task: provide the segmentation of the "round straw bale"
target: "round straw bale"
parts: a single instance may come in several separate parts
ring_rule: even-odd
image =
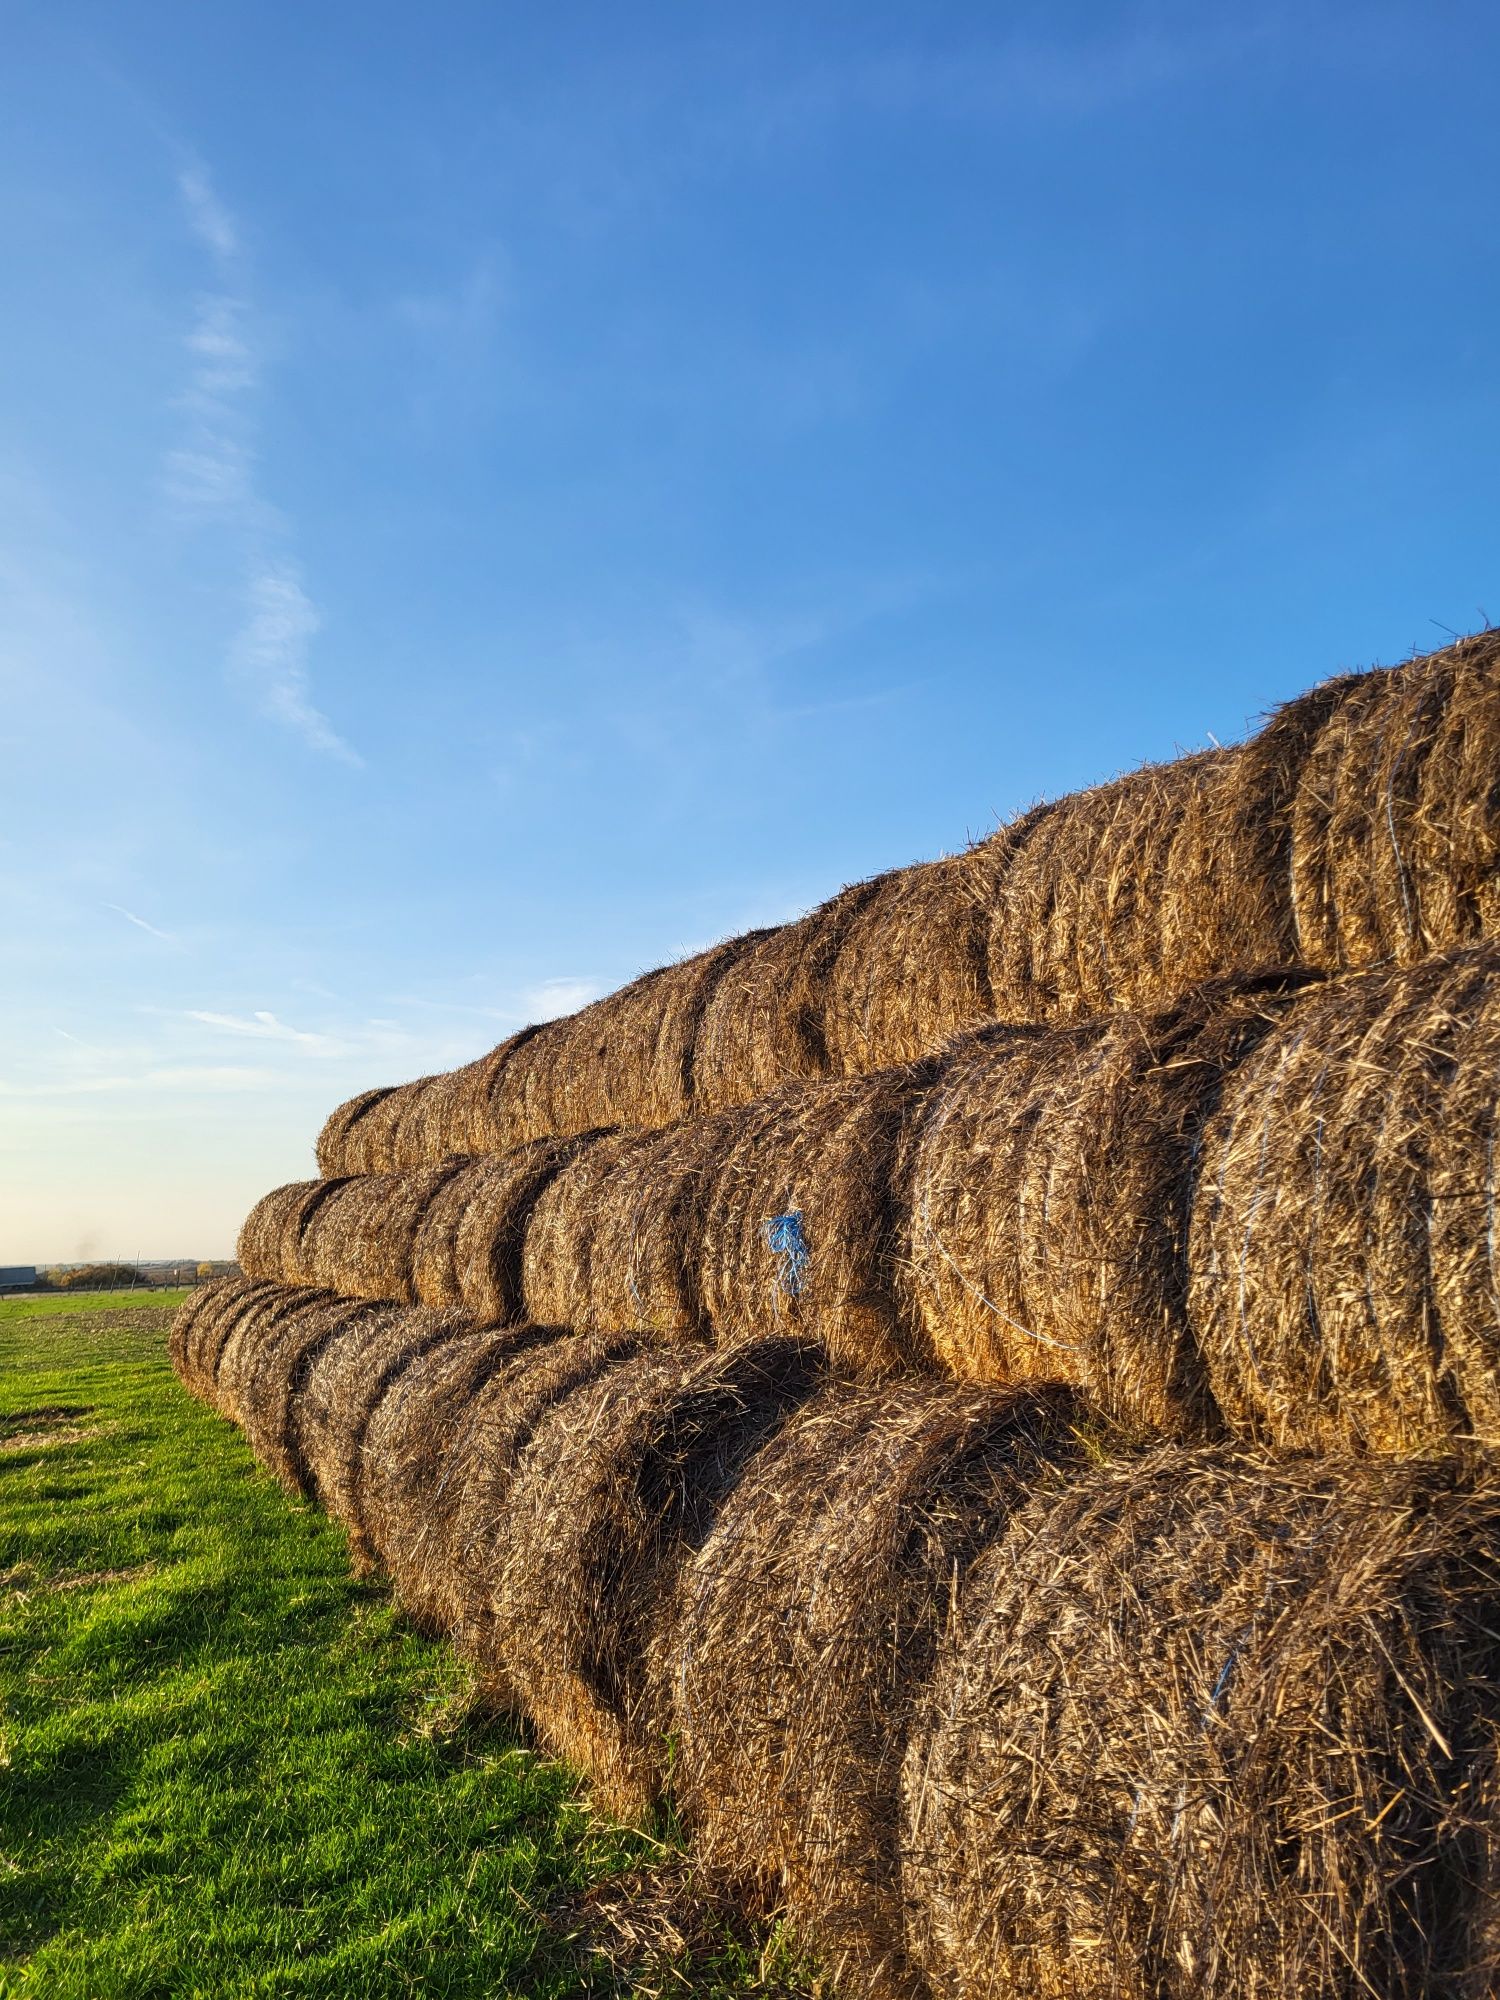
[[[584,1135],[567,1161],[549,1179],[532,1206],[525,1228],[521,1262],[525,1317],[534,1323],[587,1329],[594,1324],[589,1291],[590,1245],[600,1217],[602,1190],[611,1171],[635,1149],[647,1145],[652,1135],[631,1131],[606,1132]]]
[[[323,1271],[318,1241],[328,1230],[327,1207],[346,1198],[346,1191],[364,1186],[363,1178],[332,1178],[294,1183],[272,1191],[253,1208],[242,1228],[237,1246],[237,1259],[244,1274],[293,1285],[330,1283],[334,1280]]]
[[[899,869],[880,879],[874,893],[850,919],[830,970],[824,1024],[829,1067],[833,1074],[854,1075],[931,1054],[953,1036],[994,1013],[987,966],[990,907],[995,887],[996,851],[987,843],[938,860]]]
[[[423,1079],[415,1086],[393,1136],[391,1162],[392,1171],[406,1171],[439,1164],[466,1150],[460,1142],[466,1135],[478,1064],[469,1064]]]
[[[452,1105],[448,1152],[468,1157],[505,1149],[508,1135],[496,1111],[496,1090],[516,1047],[528,1038],[525,1031],[512,1036],[457,1072],[464,1079]]]
[[[917,1303],[955,1372],[1003,1379],[1054,1373],[1079,1383],[1120,1422],[1199,1438],[1222,1428],[1189,1321],[1186,1253],[1203,1130],[1229,1077],[1276,1024],[1311,975],[1269,972],[1209,982],[1161,1013],[1116,1015],[1086,1032],[1047,1030],[1048,1053],[1038,1074],[999,1041],[994,1064],[955,1065],[916,1148],[911,1270]]]
[[[1101,1061],[1107,1021],[1054,1028],[999,1026],[978,1031],[949,1050],[912,1142],[908,1280],[915,1309],[940,1364],[960,1377],[1001,1382],[1056,1378],[1088,1383],[1092,1377],[1092,1353],[1051,1325],[1059,1274],[1053,1264],[1051,1145],[1062,1113]]]
[[[573,1015],[568,1025],[566,1054],[553,1096],[558,1131],[579,1132],[600,1126],[623,1125],[654,1129],[677,1123],[691,1112],[694,1042],[709,997],[728,968],[766,932],[755,931],[647,974]]]
[[[371,1420],[364,1445],[362,1494],[366,1535],[407,1614],[425,1631],[441,1634],[443,1609],[451,1594],[449,1535],[453,1511],[441,1503],[449,1482],[449,1456],[474,1403],[496,1373],[541,1337],[535,1329],[465,1332],[425,1352],[406,1369],[379,1404]]]
[[[356,1567],[369,1567],[373,1555],[365,1530],[362,1499],[363,1455],[366,1433],[378,1406],[407,1368],[429,1350],[470,1330],[463,1321],[421,1308],[384,1306],[342,1327],[318,1353],[295,1405],[296,1444],[320,1504],[347,1528]]]
[[[1339,676],[1274,710],[1255,735],[1203,768],[1202,781],[1190,789],[1180,825],[1167,854],[1165,875],[1159,887],[1166,987],[1157,997],[1162,1003],[1190,985],[1239,969],[1291,965],[1301,959],[1291,889],[1293,804],[1318,736],[1357,682],[1355,676]]]
[[[172,1373],[190,1394],[196,1395],[196,1350],[206,1327],[223,1311],[234,1294],[234,1278],[215,1278],[189,1292],[172,1316],[172,1322],[166,1331],[166,1358],[172,1362]]]
[[[421,1094],[432,1079],[423,1077],[397,1086],[374,1103],[353,1128],[346,1150],[349,1158],[348,1173],[361,1175],[382,1174],[397,1171],[402,1163],[401,1132],[410,1120]]]
[[[897,1787],[907,1729],[955,1589],[980,1549],[1002,1529],[1009,1512],[1078,1453],[1077,1406],[1064,1388],[1006,1391],[967,1385],[910,1382],[881,1388],[835,1384],[797,1415],[757,1454],[679,1580],[673,1616],[659,1620],[660,1682],[671,1689],[678,1744],[673,1786],[703,1866],[761,1907],[785,1906],[833,1974],[853,1992],[895,1996],[914,1989],[903,1951]]]
[[[986,1031],[952,1051],[912,1147],[909,1281],[914,1307],[944,1365],[957,1375],[998,1381],[1061,1377],[1085,1388],[1118,1422],[1193,1437],[1213,1436],[1222,1426],[1193,1333],[1187,1293],[1187,1250],[1204,1128],[1229,1077],[1271,1030],[1311,975],[1293,972],[1245,975],[1207,983],[1160,1013],[1119,1015],[1072,1028]]]
[[[272,1282],[237,1280],[238,1297],[227,1300],[200,1334],[197,1354],[199,1391],[205,1401],[232,1421],[237,1419],[228,1397],[229,1377],[221,1393],[220,1378],[231,1343],[242,1330],[248,1335],[260,1314],[270,1310],[283,1289]]]
[[[1500,634],[1485,632],[1418,661],[1359,677],[1321,734],[1305,771],[1293,815],[1292,884],[1301,953],[1308,961],[1333,967],[1359,966],[1392,957],[1409,964],[1429,952],[1462,945],[1500,931],[1500,796],[1493,777],[1500,751]]]
[[[241,1227],[236,1244],[236,1259],[244,1275],[281,1282],[296,1282],[292,1274],[297,1269],[297,1249],[303,1218],[309,1203],[318,1204],[337,1183],[319,1180],[290,1183],[271,1190],[253,1206]]]
[[[907,1221],[903,1164],[908,1136],[932,1079],[932,1065],[918,1063],[880,1071],[863,1078],[790,1086],[729,1118],[722,1159],[712,1173],[696,1244],[697,1289],[705,1320],[720,1343],[768,1327],[820,1338],[837,1366],[870,1380],[935,1363],[919,1317],[908,1311],[896,1268]]]
[[[262,1323],[258,1338],[241,1353],[237,1367],[235,1393],[239,1420],[254,1454],[290,1492],[311,1496],[314,1490],[311,1475],[302,1453],[298,1417],[299,1403],[309,1375],[320,1354],[333,1339],[367,1322],[382,1309],[374,1301],[351,1302],[323,1289],[287,1290],[260,1305],[258,1316]]]
[[[1171,1447],[1084,1471],[1025,1506],[972,1572],[909,1741],[903,1777],[903,1871],[910,1946],[933,1991],[968,2000],[1201,2000],[1203,1994],[1297,2000],[1490,1992],[1496,1965],[1474,1966],[1494,1914],[1476,1906],[1493,1881],[1495,1715],[1500,1694],[1500,1490],[1469,1496],[1452,1464],[1273,1461]]]
[[[362,1092],[336,1107],[324,1123],[316,1144],[316,1158],[320,1173],[326,1177],[335,1177],[366,1170],[362,1141],[357,1135],[360,1124],[391,1092],[390,1086]]]
[[[300,1262],[305,1281],[329,1285],[347,1296],[410,1303],[417,1299],[415,1272],[416,1247],[431,1207],[465,1163],[451,1158],[436,1165],[410,1168],[401,1173],[364,1176],[344,1181],[314,1213],[302,1235]]]
[[[453,1260],[464,1312],[479,1325],[516,1325],[524,1322],[523,1252],[532,1213],[546,1190],[587,1142],[571,1137],[537,1139],[504,1155],[478,1163],[479,1170],[466,1178],[466,1203],[459,1217]]]
[[[1386,958],[1381,901],[1389,885],[1389,863],[1402,868],[1399,813],[1404,817],[1407,799],[1391,797],[1392,821],[1371,824],[1372,807],[1378,812],[1382,802],[1377,782],[1366,772],[1369,761],[1385,762],[1384,727],[1390,708],[1392,669],[1358,676],[1320,734],[1307,761],[1293,810],[1292,889],[1300,954],[1307,962],[1339,970]],[[1409,899],[1409,884],[1403,874],[1402,889]]]
[[[589,1774],[608,1811],[639,1819],[658,1798],[668,1771],[670,1692],[647,1668],[660,1663],[675,1579],[756,1454],[826,1378],[821,1351],[813,1344],[771,1337],[724,1354],[644,1353],[562,1401],[539,1423],[512,1485],[506,1512],[509,1532],[493,1544],[488,1582],[493,1638],[515,1696],[551,1748]]]
[[[830,972],[853,920],[878,893],[887,876],[851,886],[795,922],[762,934],[726,966],[709,996],[698,1025],[693,1053],[692,1096],[696,1114],[747,1104],[793,1079],[823,1077],[832,1074],[826,1031]]]
[[[175,1313],[168,1337],[168,1352],[173,1368],[186,1389],[198,1399],[212,1403],[215,1376],[220,1352],[238,1314],[247,1305],[247,1296],[259,1292],[260,1285],[240,1277],[228,1277],[197,1286]]]
[[[1190,1240],[1190,1309],[1214,1396],[1235,1429],[1281,1445],[1411,1451],[1463,1434],[1500,1442],[1500,1321],[1495,1278],[1493,1141],[1500,1051],[1500,951],[1486,945],[1399,970],[1346,977],[1304,994],[1229,1083],[1205,1138]]]
[[[1178,986],[1163,930],[1161,887],[1173,843],[1194,795],[1233,751],[1207,751],[1146,767],[1033,811],[1017,827],[998,880],[992,913],[989,966],[994,1013],[1005,1021],[1073,1021],[1125,1006],[1154,1004]]]
[[[432,1611],[473,1664],[492,1701],[512,1700],[502,1648],[495,1643],[491,1581],[509,1531],[508,1501],[518,1465],[539,1424],[554,1407],[641,1351],[639,1339],[629,1334],[555,1334],[543,1335],[499,1370],[472,1401],[450,1447],[432,1508],[435,1557],[429,1568]]]
[[[235,1310],[218,1343],[208,1400],[231,1421],[244,1425],[247,1412],[246,1398],[261,1347],[275,1339],[283,1322],[301,1308],[329,1296],[267,1281],[246,1286],[240,1307]]]
[[[566,1016],[539,1024],[515,1048],[496,1081],[491,1101],[498,1113],[497,1123],[504,1133],[506,1149],[566,1130],[566,1077],[571,1019]]]
[[[467,1158],[456,1163],[456,1171],[436,1190],[423,1214],[415,1236],[412,1255],[412,1287],[419,1301],[440,1310],[460,1310],[463,1304],[463,1269],[459,1249],[460,1232],[470,1205],[478,1199],[494,1163],[488,1158]]]
[[[580,1328],[636,1327],[674,1338],[709,1336],[710,1328],[698,1290],[698,1263],[714,1176],[745,1112],[733,1111],[693,1119],[650,1136],[624,1152],[601,1182],[593,1201],[586,1276],[586,1305],[580,1300],[573,1323]]]
[[[542,1030],[532,1026],[510,1037],[473,1062],[378,1095],[392,1098],[390,1103],[371,1105],[368,1123],[356,1125],[348,1145],[339,1148],[331,1141],[319,1151],[320,1165],[325,1174],[335,1170],[335,1160],[343,1160],[343,1173],[391,1172],[440,1163],[445,1159],[501,1151],[516,1143],[522,1126],[511,1114],[504,1093],[504,1076],[518,1052]]]

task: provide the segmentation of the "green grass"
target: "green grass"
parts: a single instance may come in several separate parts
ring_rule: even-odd
[[[187,1295],[186,1289],[165,1289],[158,1291],[143,1288],[103,1292],[39,1294],[29,1294],[0,1299],[0,1327],[5,1327],[9,1322],[59,1314],[75,1316],[81,1312],[93,1312],[149,1306],[161,1309],[175,1308]]]
[[[351,1579],[343,1531],[260,1473],[237,1432],[180,1391],[163,1354],[170,1304],[129,1295],[0,1301],[0,1993],[72,2000],[190,1996],[478,1996],[578,1992],[581,1978],[549,1939],[542,1912],[618,1867],[650,1858],[649,1842],[596,1824],[566,1772],[527,1751],[506,1727],[476,1719],[457,1663],[404,1626],[381,1588]],[[698,1991],[745,1990],[728,1959]]]

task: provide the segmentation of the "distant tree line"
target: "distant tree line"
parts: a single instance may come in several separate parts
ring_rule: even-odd
[[[180,1260],[176,1262],[132,1264],[117,1262],[101,1262],[70,1266],[55,1266],[37,1271],[38,1289],[89,1291],[189,1285],[236,1273],[239,1267],[231,1260]]]

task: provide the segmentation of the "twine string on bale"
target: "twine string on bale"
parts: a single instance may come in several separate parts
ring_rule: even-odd
[[[802,1230],[802,1212],[799,1208],[767,1218],[763,1226],[764,1239],[777,1264],[773,1282],[773,1297],[783,1292],[793,1300],[802,1294],[811,1253]]]

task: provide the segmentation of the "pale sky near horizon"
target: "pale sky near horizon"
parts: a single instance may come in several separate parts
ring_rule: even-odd
[[[1500,615],[1496,505],[1500,16],[1483,4],[613,7],[273,0],[23,0],[7,8],[0,109],[0,1043],[0,1262],[225,1253],[258,1193],[307,1172],[322,1115],[352,1090],[445,1066],[713,937],[796,913],[853,878],[960,845],[1032,801],[1246,728],[1263,710],[1336,669],[1394,661]]]

